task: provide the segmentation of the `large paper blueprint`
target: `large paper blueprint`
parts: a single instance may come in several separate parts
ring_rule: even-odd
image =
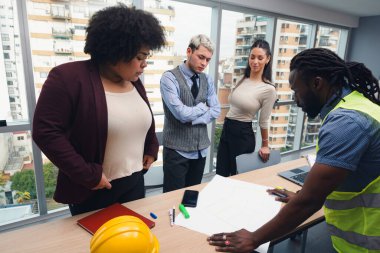
[[[198,232],[210,235],[222,232],[232,232],[244,228],[250,231],[256,230],[276,215],[280,209],[281,203],[275,200],[274,196],[269,195],[266,191],[269,187],[262,186],[255,184],[249,183],[234,179],[227,178],[216,175],[199,194],[198,204],[196,208],[187,208],[190,215],[190,219],[185,219],[181,213],[176,218],[176,224]],[[270,243],[267,243],[255,250],[259,252],[267,252]]]

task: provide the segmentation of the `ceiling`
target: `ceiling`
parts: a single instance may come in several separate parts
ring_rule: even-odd
[[[323,8],[332,10],[351,15],[359,17],[374,16],[380,15],[380,0],[294,0],[296,1],[305,3],[311,5],[317,6]]]

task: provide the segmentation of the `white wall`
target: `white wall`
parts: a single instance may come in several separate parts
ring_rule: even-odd
[[[356,29],[353,29],[348,54],[348,59],[351,61],[355,61],[362,62],[372,71],[374,76],[380,80],[380,67],[379,63],[380,55],[380,49],[379,45],[380,37],[380,30],[379,26],[380,20],[380,16],[374,16],[370,17],[364,17],[360,19],[360,27]]]

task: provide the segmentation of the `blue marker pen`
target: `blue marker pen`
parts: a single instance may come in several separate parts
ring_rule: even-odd
[[[150,216],[154,219],[157,219],[157,215],[152,212],[150,212]]]

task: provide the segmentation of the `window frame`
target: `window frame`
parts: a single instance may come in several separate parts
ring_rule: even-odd
[[[221,29],[222,10],[241,12],[249,14],[267,16],[273,18],[272,23],[267,26],[267,31],[268,41],[272,46],[272,51],[275,52],[273,47],[276,36],[276,25],[279,19],[285,19],[297,22],[312,24],[312,36],[309,40],[316,41],[317,26],[326,26],[341,29],[343,33],[339,39],[338,54],[344,59],[346,54],[351,30],[347,27],[300,18],[286,16],[276,13],[254,9],[232,4],[203,0],[196,0],[192,1],[186,0],[180,0],[177,2],[184,2],[212,8],[211,25],[211,40],[216,41],[214,54],[209,66],[209,73],[216,81],[218,76],[218,69]],[[35,87],[29,33],[29,27],[27,9],[27,0],[17,0],[16,3],[17,12],[20,32],[20,43],[23,63],[27,105],[28,116],[28,120],[13,122],[9,122],[8,126],[0,127],[0,133],[10,133],[20,131],[31,131],[32,127],[32,120],[36,103]],[[32,145],[33,161],[35,169],[37,199],[39,207],[39,216],[1,226],[0,231],[37,222],[42,220],[69,214],[68,209],[59,210],[48,212],[46,202],[42,168],[43,164],[42,159],[42,153],[33,141]],[[304,114],[300,108],[297,108],[297,122],[302,122],[302,124],[296,124],[295,138],[294,141],[295,145],[293,150],[285,153],[302,151],[301,144],[302,134],[304,126]],[[208,126],[212,144],[209,150],[213,150],[214,137],[215,131],[215,121]],[[206,163],[207,173],[212,173],[213,169],[212,165],[213,157],[212,152],[208,155]],[[295,106],[295,101],[277,101],[275,106],[284,106],[282,105]],[[136,8],[143,9],[143,0],[133,0],[133,4]],[[9,41],[9,36],[1,34],[1,39]],[[260,131],[256,130],[256,139],[260,139]],[[311,41],[306,42],[311,44]],[[286,26],[280,29],[286,28]]]

